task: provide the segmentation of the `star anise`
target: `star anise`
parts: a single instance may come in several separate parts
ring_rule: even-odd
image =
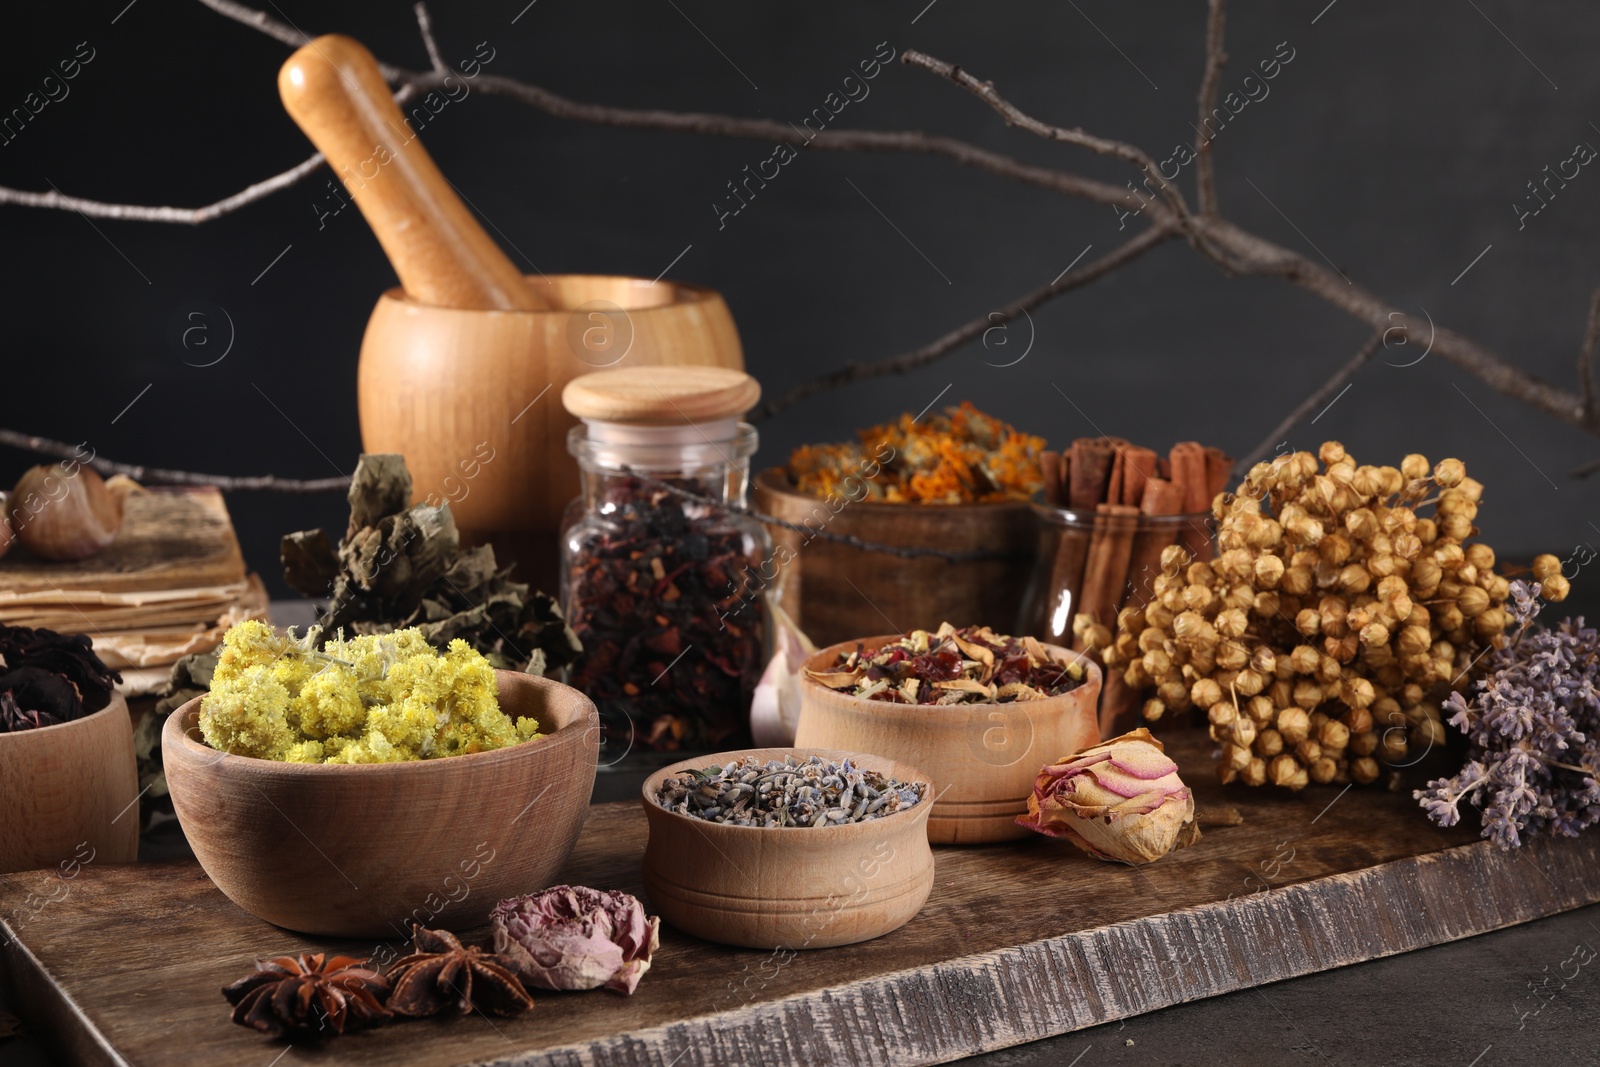
[[[499,956],[478,947],[464,947],[452,933],[444,930],[430,930],[413,925],[414,952],[396,961],[392,968],[393,991],[387,1006],[396,1015],[419,1017],[437,1014],[452,1007],[464,1015],[476,1008],[489,1015],[512,1016],[533,1007],[534,1002],[519,980]]]
[[[222,993],[235,1007],[233,1022],[254,1028],[270,1036],[303,1039],[326,1037],[354,1030],[377,1027],[394,1017],[383,1005],[390,992],[389,980],[364,966],[364,960],[318,953],[258,960],[256,972],[223,988]]]

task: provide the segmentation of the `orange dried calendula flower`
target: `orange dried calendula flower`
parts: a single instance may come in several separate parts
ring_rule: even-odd
[[[791,453],[788,476],[799,491],[822,497],[838,494],[861,500],[859,485],[866,484],[866,499],[891,503],[956,504],[1028,500],[1043,484],[1038,457],[1046,445],[1043,438],[1018,432],[1014,427],[964,402],[916,422],[911,415],[859,432],[860,442],[801,446]]]

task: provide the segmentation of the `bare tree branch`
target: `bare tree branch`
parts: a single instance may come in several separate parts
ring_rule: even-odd
[[[438,44],[433,32],[431,18],[424,2],[418,0],[413,7],[420,34],[423,40],[434,73],[442,76],[452,72],[443,58]]]
[[[851,363],[840,369],[800,384],[768,401],[752,413],[751,421],[759,421],[768,418],[809,397],[844,385],[889,375],[905,374],[935,362],[991,328],[1008,323],[1060,295],[1087,285],[1137,258],[1144,253],[1176,236],[1176,230],[1151,226],[1104,256],[1022,296],[1011,304],[966,323],[918,349],[892,358],[870,363]]]
[[[901,63],[922,68],[952,81],[981,99],[1000,115],[1007,125],[1016,126],[1043,138],[1082,147],[1098,154],[1114,157],[1133,164],[1156,183],[1175,215],[1182,219],[1189,215],[1188,206],[1176,185],[1163,179],[1155,162],[1147,153],[1133,145],[1088,134],[1080,128],[1065,128],[1045,123],[1028,115],[1000,96],[991,81],[981,81],[957,66],[915,50],[909,50],[901,55]]]
[[[788,143],[828,151],[872,151],[934,155],[999,176],[1088,201],[1127,209],[1129,190],[1060,169],[1036,166],[954,139],[910,131],[802,131],[790,124],[712,114],[618,108],[572,101],[537,86],[487,73],[473,80],[476,89],[507,96],[559,118],[622,128],[653,129]],[[1200,253],[1230,274],[1279,278],[1303,288],[1378,331],[1389,327],[1394,306],[1306,256],[1241,229],[1217,215],[1211,156],[1202,150],[1199,159],[1201,214],[1191,214],[1174,183],[1161,182],[1161,198],[1141,202],[1140,216],[1152,229],[1122,247],[1145,251],[1144,238],[1156,244],[1183,231]],[[1504,394],[1600,436],[1600,416],[1595,415],[1593,357],[1585,358],[1583,394],[1553,386],[1519,369],[1494,352],[1451,329],[1438,328],[1430,339],[1407,335]],[[293,169],[207,207],[191,209],[105,204],[55,193],[32,193],[0,188],[0,203],[69,209],[104,217],[194,224],[208,220],[302,179],[323,162],[318,155]],[[1047,138],[1121,158],[1161,180],[1148,155],[1138,147],[1039,122],[1001,98],[992,86],[941,60],[910,52],[902,60],[944,76],[979,96],[1011,123]],[[769,412],[834,386],[924,365],[977,335],[994,321],[986,316],[915,351],[875,364],[849,367],[790,391],[767,406]],[[233,0],[199,0],[217,12],[294,47],[307,41],[303,32]],[[1224,0],[1212,0],[1207,30],[1207,64],[1199,98],[1203,115],[1214,100],[1223,63]],[[389,81],[400,86],[399,98],[443,85],[444,76],[424,8],[417,13],[435,69],[422,73],[379,64]],[[1058,293],[1037,290],[1020,300],[1047,300]]]
[[[57,191],[41,192],[24,191],[0,186],[0,204],[5,204],[76,211],[84,215],[101,218],[196,225],[212,220],[297,183],[324,165],[326,161],[320,152],[292,168],[214,203],[196,208],[116,204],[65,195]]]
[[[1320,386],[1292,411],[1247,455],[1235,464],[1236,472],[1246,472],[1265,457],[1301,421],[1314,411],[1319,411],[1332,402],[1336,395],[1383,346],[1385,331],[1379,330],[1326,382]]]
[[[295,49],[309,42],[311,38],[308,34],[271,17],[266,13],[229,0],[198,0],[216,12],[274,38]]]
[[[1197,196],[1200,212],[1208,216],[1219,215],[1211,141],[1204,131],[1216,105],[1221,74],[1228,58],[1224,48],[1225,40],[1226,0],[1210,0],[1206,42],[1206,64],[1198,99],[1197,137],[1195,143]]]
[[[1600,429],[1600,400],[1596,391],[1596,368],[1595,363],[1600,345],[1600,290],[1597,290],[1592,299],[1584,340],[1578,360],[1577,371],[1583,403],[1583,419],[1590,429]]]
[[[306,480],[281,478],[271,475],[240,477],[204,474],[116,462],[97,456],[86,464],[104,475],[123,474],[139,482],[158,485],[209,486],[224,490],[266,490],[304,494],[347,490],[350,481],[345,476]],[[0,444],[44,455],[67,459],[82,459],[81,446],[4,429],[0,429]]]

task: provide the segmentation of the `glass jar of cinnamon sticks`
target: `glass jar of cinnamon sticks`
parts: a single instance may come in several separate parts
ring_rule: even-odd
[[[1194,559],[1212,558],[1212,499],[1227,487],[1233,461],[1219,450],[1190,442],[1179,443],[1165,456],[1114,437],[1077,439],[1069,451],[1043,453],[1044,492],[1033,506],[1039,524],[1039,551],[1016,631],[1049,643],[1084,648],[1083,627],[1091,622],[1115,632],[1118,611],[1148,601],[1164,548],[1182,543]],[[1109,736],[1135,725],[1137,703],[1108,673],[1101,701],[1101,735]]]

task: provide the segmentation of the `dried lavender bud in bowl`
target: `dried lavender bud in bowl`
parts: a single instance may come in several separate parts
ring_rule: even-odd
[[[926,784],[902,782],[877,771],[859,767],[849,757],[838,761],[814,755],[803,761],[791,756],[763,763],[747,758],[734,760],[726,765],[686,771],[664,781],[654,800],[671,812],[706,821],[753,827],[817,827],[862,822],[891,815],[920,803],[926,798]]]

